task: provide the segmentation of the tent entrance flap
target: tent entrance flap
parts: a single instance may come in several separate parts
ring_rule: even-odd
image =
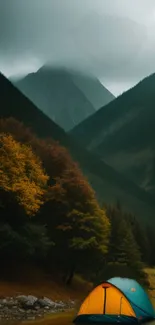
[[[147,322],[151,320],[155,319],[154,309],[149,298],[146,293],[140,285],[134,280],[130,279],[113,278],[107,281],[109,282],[104,282],[93,289],[92,291],[86,298],[82,304],[75,320],[74,319],[74,323],[93,324],[97,323],[108,324],[114,324],[118,323],[125,324],[138,323],[136,324]]]
[[[100,285],[93,290],[87,297],[84,301],[79,311],[78,315],[90,314],[109,315],[122,315],[131,316],[135,317],[136,316],[134,311],[129,301],[119,289],[110,284],[111,285]]]
[[[105,287],[103,286],[104,294],[103,295],[104,299],[103,297],[104,302],[103,307],[103,314],[106,315],[107,314],[106,309],[107,296],[108,294],[107,289],[111,286],[106,287],[105,285]],[[123,296],[121,296],[120,299],[120,306],[119,315],[123,314],[122,313],[122,310]]]
[[[136,316],[134,311],[130,303],[124,295],[116,288],[112,286],[108,288],[104,288],[104,300],[103,304],[104,304],[103,314],[110,315],[110,314],[121,315],[131,316],[135,317]]]

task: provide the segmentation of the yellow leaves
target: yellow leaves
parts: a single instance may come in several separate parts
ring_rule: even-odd
[[[11,135],[0,134],[0,188],[5,191],[14,193],[16,198],[20,205],[22,205],[28,215],[32,215],[36,213],[43,202],[43,196],[46,190],[47,185],[48,177],[43,170],[40,160],[35,156],[30,147],[15,141]]]
[[[64,243],[69,243],[68,237],[76,239],[76,247],[83,247],[83,243],[80,242],[80,238],[87,242],[87,247],[92,245],[91,240],[95,238],[96,246],[100,251],[105,252],[108,244],[110,229],[109,221],[104,210],[100,209],[99,205],[96,198],[93,190],[89,183],[80,170],[77,164],[72,159],[67,150],[55,142],[50,140],[42,140],[38,139],[27,129],[17,121],[5,120],[0,123],[0,131],[11,132],[14,138],[3,134],[3,142],[0,146],[0,153],[2,157],[2,165],[0,165],[0,185],[6,191],[10,191],[15,194],[19,204],[23,206],[29,215],[35,214],[43,202],[43,195],[46,200],[45,204],[41,212],[46,223],[54,233],[56,243],[63,237]],[[41,159],[47,172],[50,176],[50,181],[46,195],[44,195],[48,178],[42,169],[42,166],[39,159],[35,156],[33,152]],[[14,140],[19,140],[32,146],[33,150],[29,147]]]

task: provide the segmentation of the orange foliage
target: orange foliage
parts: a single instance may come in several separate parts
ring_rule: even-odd
[[[9,118],[7,119],[0,119],[0,132],[11,134],[14,138],[16,140],[26,144],[31,145],[32,148],[36,155],[40,157],[42,161],[43,165],[46,169],[47,173],[52,177],[61,176],[64,171],[70,164],[74,165],[74,163],[71,158],[68,152],[65,148],[61,146],[55,141],[51,139],[38,139],[29,128],[25,127],[22,123],[18,121],[13,118]]]
[[[43,202],[43,197],[46,188],[48,177],[44,172],[41,165],[39,158],[34,155],[31,148],[14,140],[12,136],[1,133],[0,136],[0,187],[2,191],[15,193],[14,194],[20,205],[24,207],[25,210],[28,215],[32,215],[36,213],[40,207]]]
[[[13,119],[0,120],[0,131],[11,132],[15,138],[31,145],[33,150],[40,158],[46,171],[50,177],[48,185],[49,187],[47,194],[47,203],[43,209],[42,214],[47,223],[51,225],[51,229],[55,228],[60,230],[60,232],[65,230],[69,231],[73,230],[71,236],[77,236],[77,242],[81,244],[81,240],[79,237],[79,231],[84,240],[87,238],[91,245],[91,236],[94,242],[94,229],[97,229],[95,234],[100,242],[100,249],[105,252],[109,235],[109,222],[104,211],[100,209],[93,190],[75,162],[74,163],[67,150],[51,139],[41,140],[36,137],[26,128],[19,122]],[[85,220],[85,225],[82,224],[82,220]],[[88,228],[92,230],[91,235]],[[75,217],[78,222],[74,222]]]

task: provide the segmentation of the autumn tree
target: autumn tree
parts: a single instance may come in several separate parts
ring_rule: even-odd
[[[51,139],[46,139],[42,140],[37,138],[31,131],[23,126],[23,124],[13,119],[0,120],[0,132],[10,132],[17,141],[21,141],[27,145],[31,146],[33,151],[41,160],[45,169],[49,176],[48,185],[48,190],[46,194],[46,202],[41,207],[36,219],[42,224],[45,224],[48,230],[48,235],[50,240],[54,241],[55,245],[51,250],[48,262],[57,265],[63,271],[65,282],[70,283],[74,274],[75,270],[82,272],[87,269],[90,273],[96,262],[106,255],[108,248],[108,242],[110,229],[110,225],[104,209],[100,209],[96,199],[95,194],[88,182],[82,174],[78,166],[72,159],[66,149]]]
[[[44,258],[49,248],[53,243],[49,240],[45,226],[38,223],[34,224],[30,217],[36,214],[40,207],[44,202],[44,198],[47,188],[48,177],[42,167],[41,162],[38,157],[35,156],[31,148],[14,140],[12,136],[7,134],[1,133],[0,136],[0,214],[0,256],[3,261],[3,266],[7,266],[5,269],[5,275],[7,269],[13,268],[19,260],[22,261],[32,258],[32,260],[36,259]]]
[[[22,206],[28,215],[34,215],[38,210],[43,203],[44,202],[43,197],[47,189],[47,185],[48,177],[43,170],[39,158],[35,156],[30,147],[15,141],[11,135],[0,134],[0,188],[1,192],[13,194],[20,206]]]
[[[29,128],[25,127],[23,123],[18,121],[12,117],[5,119],[0,119],[0,132],[12,135],[15,140],[27,145],[31,147],[34,153],[41,159],[43,167],[45,168],[48,175],[50,175],[50,179],[52,186],[54,182],[53,179],[56,177],[60,177],[68,167],[73,162],[66,149],[58,144],[57,142],[51,139],[41,139],[37,138],[35,134]]]
[[[75,270],[81,271],[87,268],[90,271],[97,258],[103,256],[107,253],[110,225],[104,210],[101,210],[98,204],[92,189],[81,173],[76,164],[70,164],[69,169],[65,171],[61,178],[56,178],[56,184],[52,186],[48,194],[47,202],[42,209],[44,211],[42,214],[46,220],[48,225],[48,229],[55,229],[53,235],[54,237],[56,258],[58,257],[61,264],[61,268],[65,267],[66,272],[64,278],[66,283],[70,283],[74,274]]]

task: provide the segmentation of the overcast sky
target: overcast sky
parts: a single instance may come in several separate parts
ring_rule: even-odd
[[[35,70],[48,61],[52,64],[59,64],[72,65],[79,69],[85,70],[99,77],[102,82],[106,86],[116,95],[131,87],[145,76],[155,72],[155,0],[0,0],[0,69],[7,77],[18,74],[26,74]]]

